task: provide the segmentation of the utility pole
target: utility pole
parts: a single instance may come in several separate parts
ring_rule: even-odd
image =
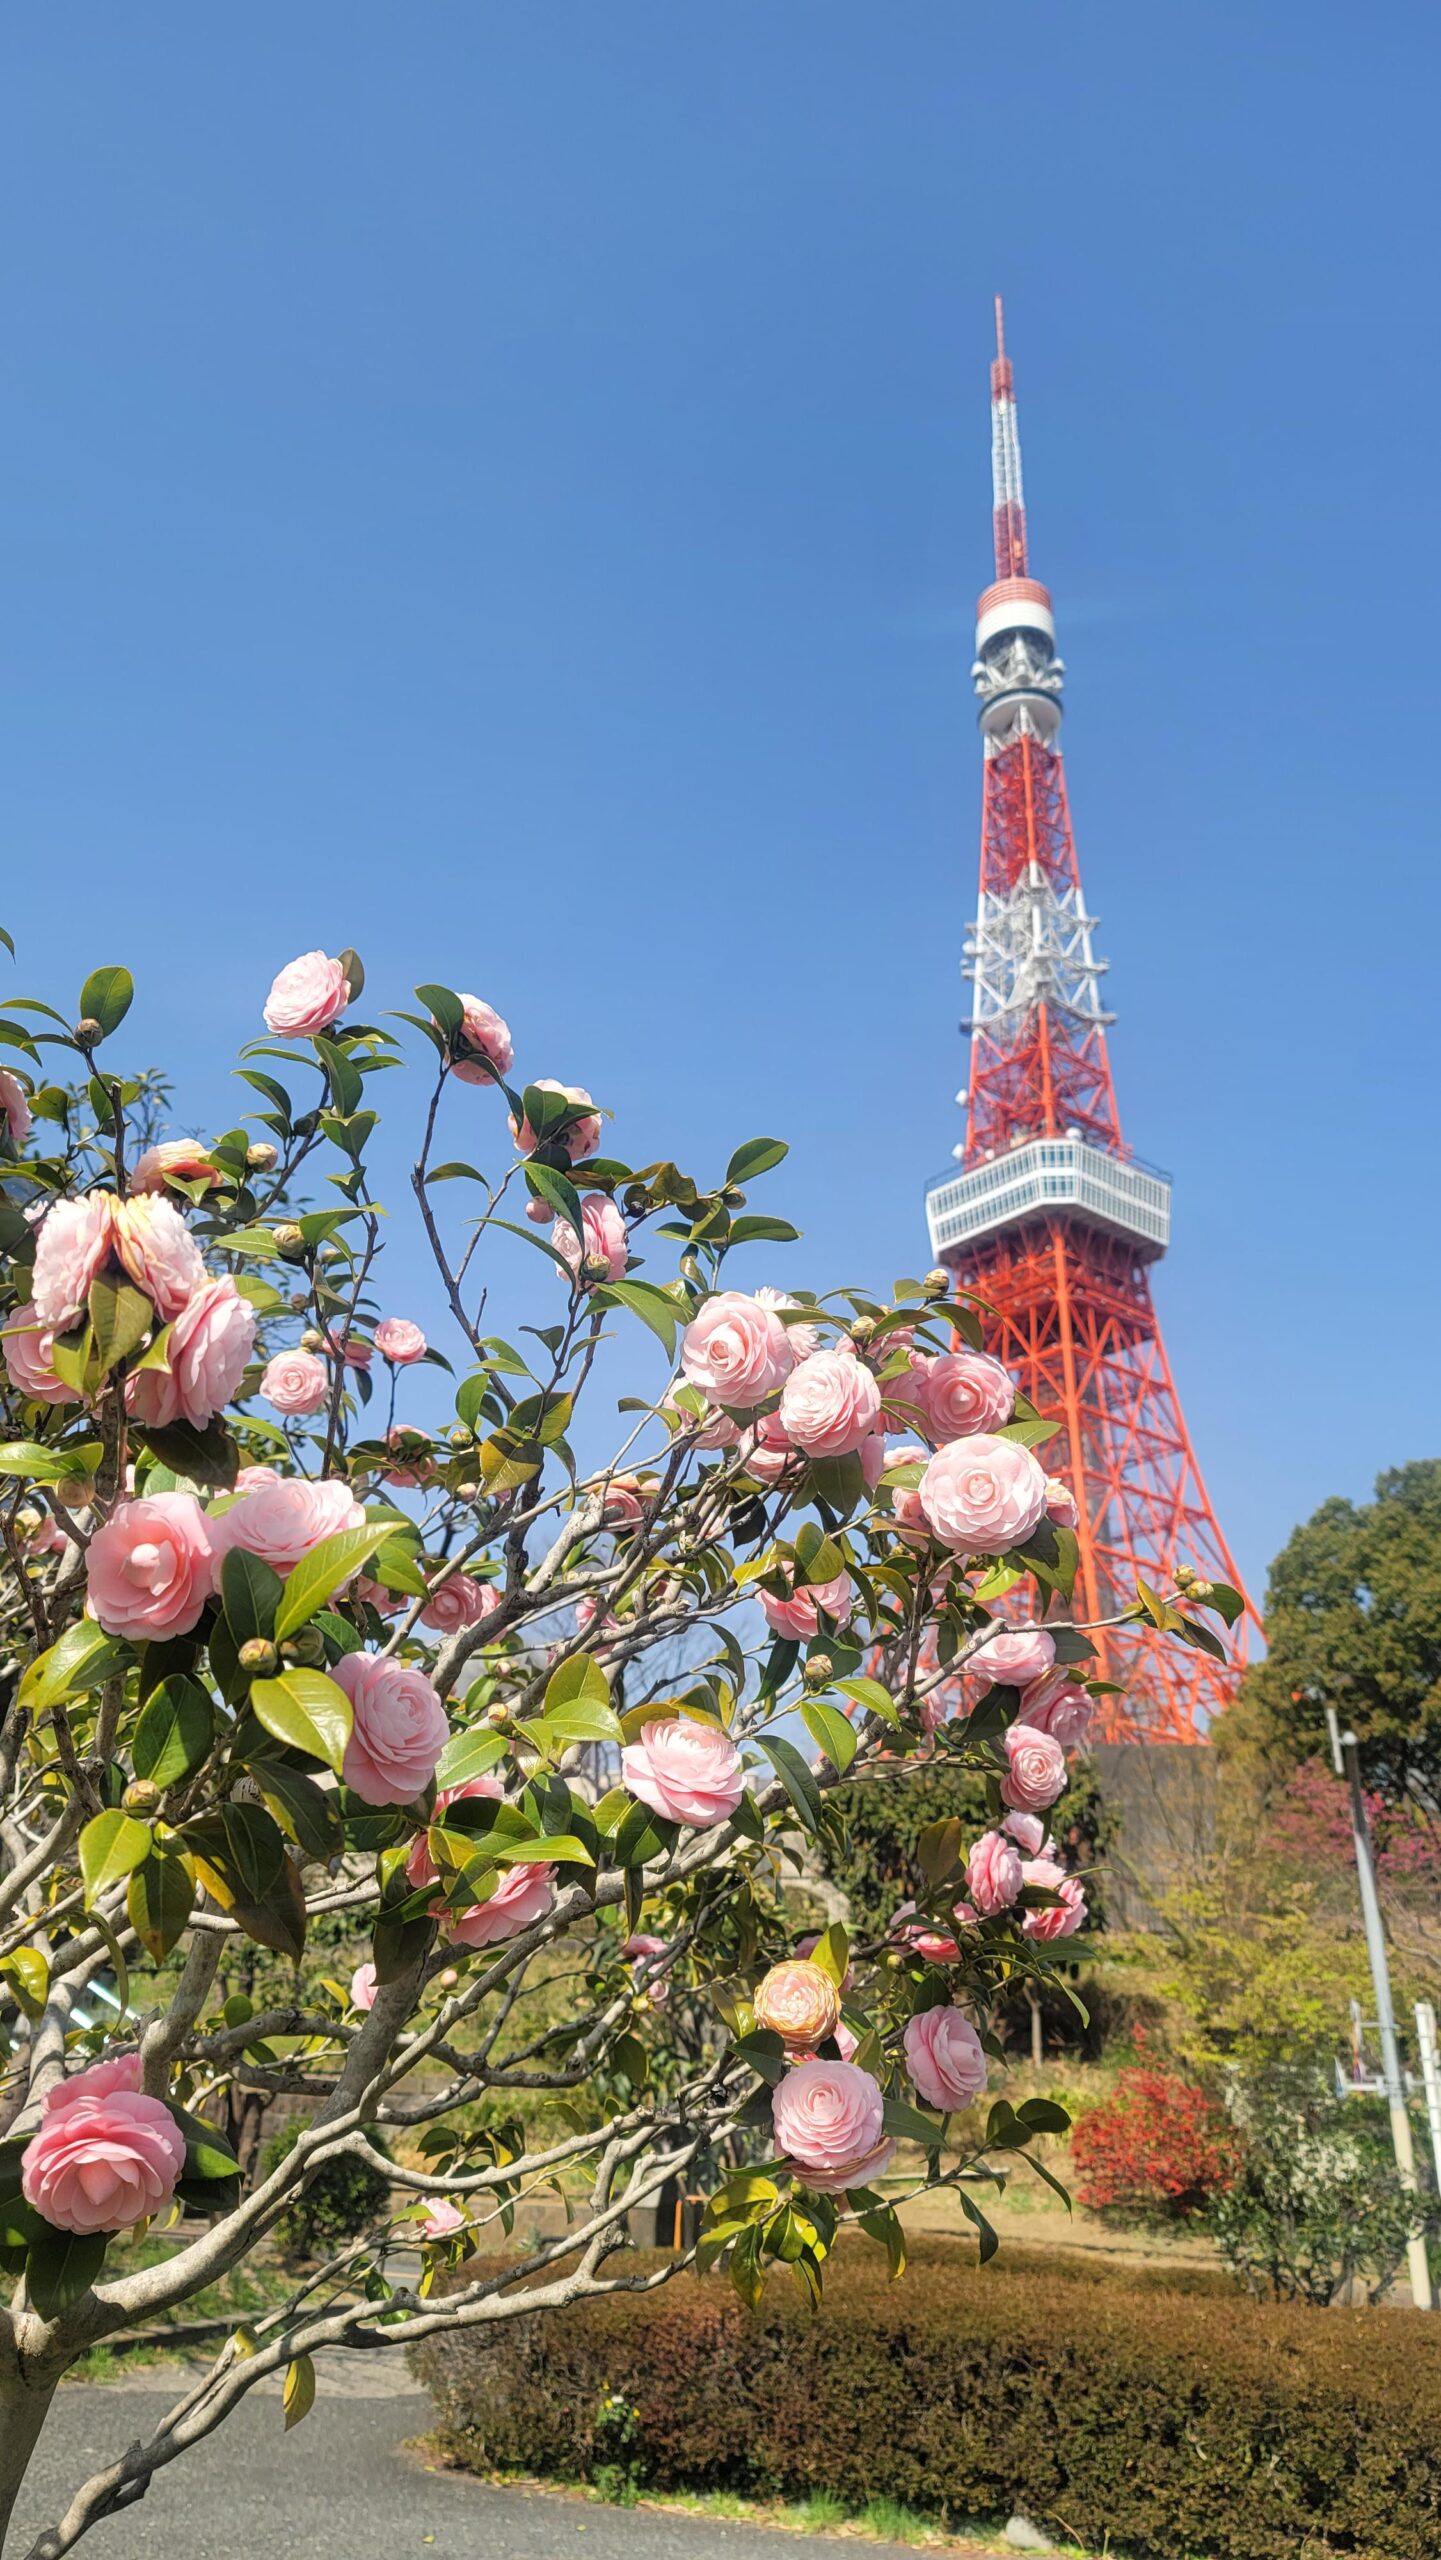
[[[1381,2046],[1383,2074],[1399,2181],[1404,2191],[1418,2195],[1412,2135],[1399,2056],[1389,1972],[1368,1818],[1360,1777],[1358,1743],[1354,1731],[1341,1732],[1335,1709],[1328,1705],[1325,1710],[1336,1774],[1347,1781],[1350,1793],[1354,1851]],[[1434,2308],[1425,2237],[1419,2232],[1408,2241],[1407,2258],[1413,2304],[1420,2311]]]
[[[1415,2003],[1418,2048],[1425,2094],[1433,2161],[1438,2189],[1441,2190],[1441,2069],[1438,2065],[1437,2020],[1433,2004],[1428,2000]]]

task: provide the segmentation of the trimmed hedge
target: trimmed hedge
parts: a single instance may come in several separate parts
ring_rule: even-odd
[[[817,2315],[774,2277],[758,2312],[744,2311],[723,2279],[683,2275],[651,2295],[608,2299],[423,2344],[414,2359],[439,2408],[445,2451],[465,2466],[577,2478],[612,2459],[595,2432],[602,2395],[618,2391],[635,2404],[638,2476],[655,2485],[800,2497],[824,2489],[857,2506],[883,2496],[960,2524],[1021,2510],[1059,2532],[1145,2560],[1280,2560],[1338,2552],[1363,2560],[1433,2560],[1441,2545],[1441,2335],[1410,2311],[1279,2308],[1230,2297],[1074,2281],[1051,2270],[984,2268],[946,2245],[921,2250],[904,2279],[890,2287],[880,2256],[843,2246]]]

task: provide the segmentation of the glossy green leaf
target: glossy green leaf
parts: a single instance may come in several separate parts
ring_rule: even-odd
[[[314,1756],[338,1772],[352,1732],[352,1705],[344,1690],[324,1672],[302,1667],[289,1667],[273,1678],[253,1680],[250,1689],[250,1705],[261,1724],[277,1739]]]
[[[236,1647],[258,1638],[272,1640],[283,1587],[279,1576],[266,1561],[237,1545],[226,1550],[221,1560],[220,1593],[225,1619]]]
[[[130,1283],[102,1274],[91,1283],[87,1301],[97,1358],[103,1375],[140,1348],[156,1327],[156,1311],[150,1299]]]
[[[112,965],[93,970],[81,988],[79,1020],[90,1019],[99,1023],[104,1034],[108,1035],[118,1028],[133,1002],[134,984],[130,971],[122,966]]]
[[[136,1775],[165,1789],[194,1773],[203,1763],[211,1747],[214,1730],[214,1707],[209,1693],[192,1677],[177,1674],[162,1681],[149,1697],[136,1726],[132,1744],[132,1761]]]
[[[19,1686],[19,1705],[37,1714],[67,1699],[87,1693],[130,1664],[134,1658],[127,1644],[104,1633],[93,1620],[83,1620],[68,1628],[55,1644],[29,1664]]]
[[[127,1893],[127,1917],[148,1956],[155,1962],[162,1963],[179,1941],[190,1918],[194,1900],[194,1883],[182,1856],[157,1846],[141,1866],[131,1873]]]
[[[788,1143],[774,1138],[761,1137],[745,1142],[734,1151],[727,1166],[725,1184],[743,1186],[781,1163],[789,1151]]]
[[[274,1621],[275,1639],[281,1641],[310,1619],[390,1538],[389,1525],[367,1523],[366,1527],[343,1530],[324,1539],[299,1560],[286,1579],[279,1598]]]
[[[87,1909],[110,1886],[131,1874],[149,1855],[152,1843],[151,1826],[114,1806],[93,1817],[80,1832],[78,1852]]]
[[[855,1729],[839,1709],[819,1701],[805,1700],[801,1707],[802,1721],[822,1752],[832,1763],[840,1775],[845,1773],[855,1756],[858,1746]]]
[[[43,2319],[50,2320],[85,2296],[103,2269],[109,2236],[102,2233],[75,2234],[47,2225],[41,2235],[29,2243],[25,2264],[26,2287],[34,2309]]]

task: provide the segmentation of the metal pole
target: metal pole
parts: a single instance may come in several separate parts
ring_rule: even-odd
[[[1399,2057],[1388,1965],[1369,1826],[1360,1776],[1357,1738],[1353,1732],[1340,1733],[1336,1711],[1327,1705],[1326,1714],[1336,1772],[1347,1780],[1350,1792],[1354,1848],[1381,2047],[1383,2074],[1399,2181],[1404,2191],[1418,2193],[1412,2136]],[[1407,2257],[1413,2304],[1420,2311],[1434,2308],[1425,2238],[1419,2233],[1408,2242]]]
[[[1438,2189],[1441,2190],[1441,2066],[1438,2061],[1437,2024],[1433,2003],[1425,1999],[1414,2004],[1419,2055],[1425,2096],[1432,2153]]]

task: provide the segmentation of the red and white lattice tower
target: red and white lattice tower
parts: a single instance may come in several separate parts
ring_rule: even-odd
[[[1078,1605],[1093,1622],[1134,1601],[1138,1574],[1160,1586],[1180,1563],[1213,1580],[1239,1581],[1192,1451],[1153,1305],[1149,1270],[1169,1243],[1170,1183],[1123,1143],[1109,1061],[1093,919],[1082,897],[1060,749],[1062,675],[1049,592],[1030,573],[1017,415],[998,299],[996,358],[991,369],[996,580],[979,597],[974,675],[985,752],[979,903],[964,969],[974,983],[966,1139],[954,1151],[959,1170],[927,1192],[932,1254],[996,1311],[983,1317],[987,1340],[1035,1406],[1064,1426],[1041,1454],[1073,1487],[1080,1509]],[[1127,1632],[1100,1639],[1105,1676],[1124,1685],[1102,1720],[1106,1740],[1198,1741],[1234,1694],[1247,1631],[1242,1619],[1225,1665],[1172,1642],[1136,1642]]]

